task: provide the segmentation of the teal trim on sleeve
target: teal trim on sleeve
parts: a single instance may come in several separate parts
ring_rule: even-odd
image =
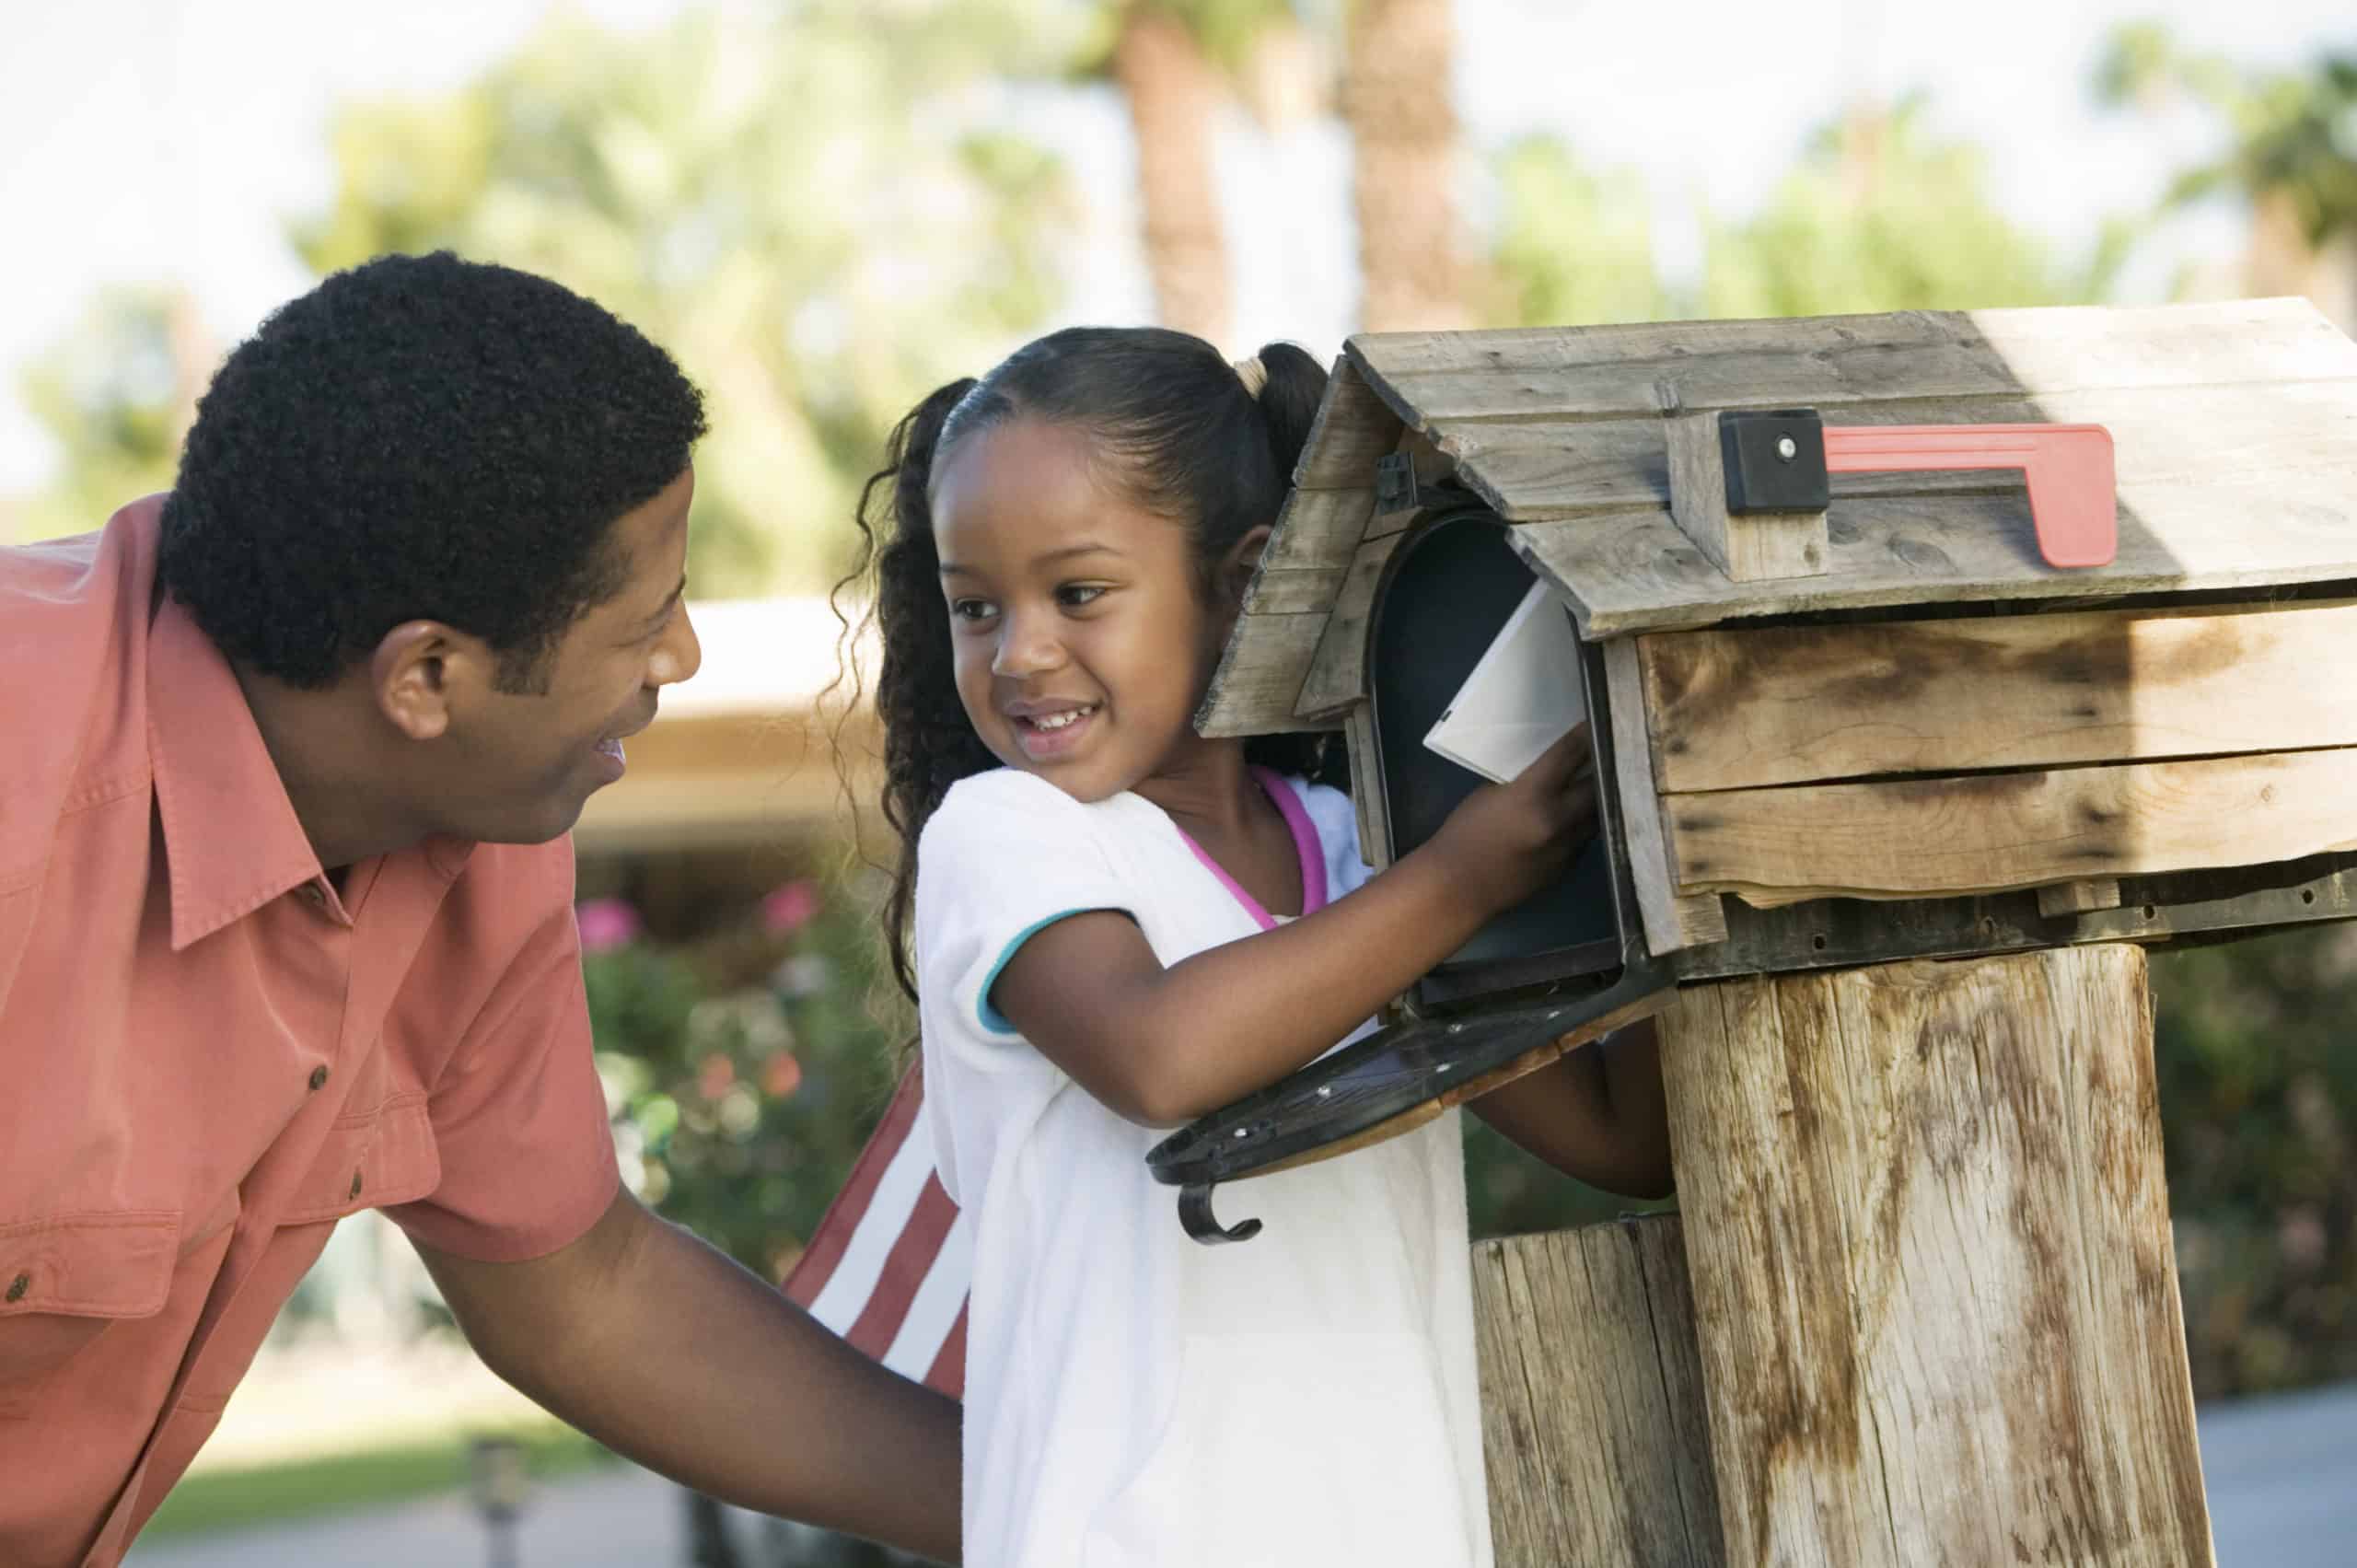
[[[1023,945],[1042,929],[1080,913],[1094,912],[1093,909],[1074,908],[1046,916],[1025,928],[1010,940],[991,968],[981,988],[977,1001],[978,1021],[985,1031],[1002,1035],[1018,1035],[1020,1031],[991,1005],[990,996],[999,976]]]

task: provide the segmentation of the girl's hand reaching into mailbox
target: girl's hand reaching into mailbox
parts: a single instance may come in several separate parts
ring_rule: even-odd
[[[1032,1045],[1114,1112],[1147,1127],[1176,1126],[1267,1086],[1312,1060],[1469,940],[1492,916],[1560,877],[1596,822],[1588,730],[1581,726],[1547,751],[1509,784],[1484,786],[1461,804],[1429,842],[1351,892],[1283,925],[1165,964],[1127,914],[1099,910],[1062,918],[1025,938],[996,977],[990,999]]]
[[[1509,784],[1485,785],[1460,803],[1429,845],[1450,863],[1466,894],[1492,914],[1519,903],[1563,876],[1575,854],[1596,831],[1597,805],[1590,729],[1584,722],[1566,734]]]

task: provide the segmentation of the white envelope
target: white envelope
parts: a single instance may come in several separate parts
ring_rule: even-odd
[[[1538,581],[1509,617],[1423,742],[1429,749],[1493,782],[1509,782],[1585,716],[1579,668],[1579,643],[1569,602],[1549,582]]]

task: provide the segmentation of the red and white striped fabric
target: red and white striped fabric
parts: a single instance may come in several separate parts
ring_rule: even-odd
[[[923,1086],[913,1064],[897,1087],[884,1119],[853,1166],[851,1176],[784,1283],[785,1294],[853,1346],[892,1369],[954,1398],[962,1397],[971,1253],[970,1225],[937,1179],[929,1140],[917,1129]]]

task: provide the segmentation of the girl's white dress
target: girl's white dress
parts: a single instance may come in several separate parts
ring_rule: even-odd
[[[915,923],[927,1121],[942,1182],[975,1226],[965,1388],[963,1534],[969,1568],[1386,1564],[1489,1568],[1491,1552],[1478,1405],[1458,1113],[1365,1151],[1219,1190],[1220,1219],[1261,1218],[1266,1228],[1248,1243],[1206,1248],[1180,1231],[1173,1189],[1153,1181],[1144,1158],[1162,1135],[1109,1112],[1024,1040],[988,1005],[995,974],[1033,932],[1080,911],[1126,911],[1166,965],[1273,924],[1155,805],[1131,793],[1086,806],[1028,773],[1003,769],[957,784],[921,836]],[[1365,881],[1350,801],[1337,791],[1262,774],[1302,848],[1307,909]]]

